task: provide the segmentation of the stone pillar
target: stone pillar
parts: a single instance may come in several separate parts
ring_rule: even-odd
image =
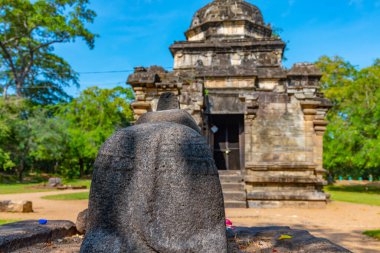
[[[254,139],[253,131],[252,126],[253,128],[253,122],[256,118],[256,115],[259,108],[259,104],[258,102],[259,96],[257,95],[248,95],[244,96],[241,96],[240,99],[244,101],[245,101],[246,106],[246,110],[244,120],[244,131],[245,131],[244,135],[245,139],[244,138],[245,145],[244,149],[245,155],[245,164],[251,163],[252,159],[252,154],[255,150],[252,150]]]
[[[323,179],[323,176],[326,171],[323,168],[323,138],[328,122],[326,119],[328,109],[319,101],[306,100],[301,103],[305,117],[305,123],[308,129],[311,129],[310,135],[308,132],[307,135],[307,146],[313,149],[311,160],[317,165],[315,172],[319,179]],[[310,142],[311,146],[308,146]]]

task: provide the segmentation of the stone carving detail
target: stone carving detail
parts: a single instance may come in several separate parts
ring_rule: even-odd
[[[87,231],[81,249],[81,253],[92,252],[214,252],[227,252],[223,196],[217,169],[204,137],[199,134],[200,130],[189,114],[181,110],[169,110],[145,114],[137,121],[136,125],[119,131],[106,141],[101,149],[94,165],[93,181],[90,196]]]

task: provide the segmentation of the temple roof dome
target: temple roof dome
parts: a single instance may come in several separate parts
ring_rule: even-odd
[[[215,0],[210,3],[196,12],[194,16],[190,27],[185,34],[188,41],[218,40],[229,39],[245,39],[249,38],[254,39],[267,39],[272,37],[272,30],[270,25],[265,25],[262,13],[259,8],[243,0]]]
[[[235,20],[246,20],[250,21],[255,24],[265,26],[263,16],[260,10],[255,6],[243,0],[215,0],[201,9],[196,12],[193,18],[192,23],[190,29],[193,29],[206,23],[213,22],[218,22],[226,20],[232,21]]]

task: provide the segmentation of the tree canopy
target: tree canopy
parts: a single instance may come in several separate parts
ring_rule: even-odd
[[[320,58],[317,63],[323,72],[322,87],[326,97],[333,101],[334,105],[328,116],[330,123],[325,137],[324,154],[325,168],[337,175],[358,177],[371,175],[380,177],[380,61],[378,58],[371,67],[359,69],[349,63],[342,58],[338,57],[330,58],[325,56]]]
[[[94,160],[100,147],[105,141],[115,130],[128,126],[133,117],[132,111],[130,107],[130,102],[133,98],[132,90],[125,88],[117,87],[113,89],[100,89],[95,86],[84,91],[80,96],[69,103],[59,107],[57,116],[61,121],[66,122],[66,133],[68,136],[66,155],[70,165],[65,167],[75,167],[79,168],[79,173],[81,177],[84,173],[85,169],[91,167]]]
[[[0,72],[1,90],[5,98],[8,94],[9,89],[13,88],[18,98],[26,97],[37,103],[46,104],[64,100],[69,97],[63,88],[73,85],[78,85],[78,75],[64,59],[54,54],[54,45],[58,43],[65,43],[74,41],[79,38],[83,39],[90,48],[94,48],[94,40],[96,36],[86,28],[86,23],[93,23],[96,13],[88,8],[88,0],[38,0],[34,1],[26,0],[0,0]]]
[[[111,89],[100,89],[96,87],[85,89],[80,96],[68,103],[54,105],[49,107],[34,105],[23,99],[11,97],[6,100],[0,96],[0,169],[16,171],[21,182],[24,171],[30,170],[43,170],[50,173],[56,173],[70,177],[83,176],[85,171],[90,173],[99,148],[110,135],[120,128],[128,126],[133,118],[131,109],[129,104],[133,97],[132,91],[127,88],[118,87]]]

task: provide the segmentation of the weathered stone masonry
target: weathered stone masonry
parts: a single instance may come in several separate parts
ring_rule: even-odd
[[[219,168],[225,194],[226,206],[237,207],[269,207],[292,206],[316,207],[325,206],[326,196],[322,189],[324,183],[323,154],[323,135],[327,127],[326,114],[331,105],[319,90],[321,73],[313,64],[303,63],[296,64],[289,70],[282,67],[285,44],[279,37],[273,35],[270,25],[265,25],[261,12],[256,6],[241,0],[215,0],[195,13],[189,30],[185,33],[187,40],[174,43],[170,48],[174,61],[174,70],[169,72],[158,66],[146,68],[138,67],[128,79],[136,94],[136,100],[132,105],[136,120],[144,113],[156,110],[158,99],[163,92],[172,92],[178,96],[181,108],[187,110],[200,126],[214,153],[214,157]]]

